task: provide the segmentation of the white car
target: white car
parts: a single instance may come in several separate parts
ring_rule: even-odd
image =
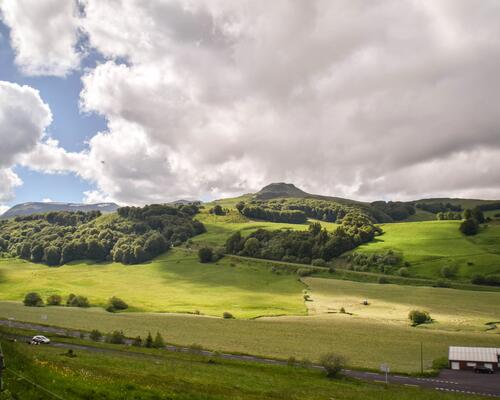
[[[35,345],[44,344],[49,344],[51,340],[46,337],[41,335],[37,335],[32,338],[30,343]]]

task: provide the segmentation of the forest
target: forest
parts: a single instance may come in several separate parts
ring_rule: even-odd
[[[17,257],[34,262],[55,266],[78,260],[86,259],[96,261],[114,261],[126,264],[135,264],[149,260],[169,249],[173,245],[177,245],[198,234],[205,232],[205,226],[192,218],[199,211],[196,205],[149,205],[142,207],[119,207],[117,214],[109,218],[96,211],[86,213],[61,211],[20,217],[0,222],[0,254],[4,257]]]
[[[260,229],[244,238],[239,232],[234,233],[226,242],[226,253],[259,258],[307,264],[322,265],[345,252],[371,240],[382,233],[381,228],[377,227],[365,214],[351,212],[344,216],[340,225],[334,232],[329,232],[318,223],[312,223],[307,231],[283,230],[269,231],[271,230]]]

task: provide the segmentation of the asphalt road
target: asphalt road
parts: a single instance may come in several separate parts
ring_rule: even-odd
[[[471,371],[462,371],[442,370],[438,377],[428,378],[390,374],[377,373],[350,369],[342,370],[345,376],[357,379],[385,384],[387,379],[387,384],[395,384],[432,389],[444,392],[480,395],[500,398],[500,373],[494,374],[476,374]],[[77,338],[81,338],[81,332],[48,326],[0,319],[0,326],[33,330],[43,333],[71,336]],[[103,348],[78,344],[74,344],[52,341],[50,345],[56,347],[68,349],[91,351],[102,353],[115,354],[152,359],[157,361],[161,358],[154,355]],[[278,360],[247,355],[224,353],[217,353],[220,358],[279,365],[289,365],[286,361]],[[196,350],[179,346],[167,345],[164,350],[180,352],[192,352],[208,356],[213,356],[213,352],[205,350]],[[311,368],[324,369],[319,365],[311,365]],[[31,338],[18,336],[19,340],[27,340]],[[132,340],[127,339],[126,344],[132,344]],[[84,332],[84,338],[88,340],[88,334]]]

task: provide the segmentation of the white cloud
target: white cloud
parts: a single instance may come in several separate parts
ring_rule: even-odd
[[[43,197],[42,202],[47,203],[53,202],[54,201],[50,198],[44,198]]]
[[[66,11],[67,26],[80,26],[90,44],[108,60],[85,71],[80,99],[83,112],[95,112],[107,118],[108,128],[92,137],[85,152],[68,153],[52,140],[39,141],[34,150],[21,158],[23,165],[52,173],[71,171],[96,184],[96,189],[85,193],[86,201],[114,200],[123,203],[161,202],[181,197],[225,196],[256,189],[272,181],[291,181],[313,192],[366,199],[389,198],[411,198],[435,194],[497,197],[500,165],[500,78],[500,49],[496,38],[500,36],[500,12],[495,1],[484,1],[479,5],[466,0],[444,0],[437,2],[386,0],[366,6],[366,1],[239,1],[81,0],[84,11],[76,24],[73,14]]]
[[[76,1],[72,0],[2,0],[0,4],[0,10],[3,20],[10,28],[11,44],[16,53],[16,62],[27,75],[48,75],[63,76],[78,67],[80,63],[81,54],[76,48],[78,37],[78,11]]]
[[[12,168],[23,154],[31,152],[42,138],[46,127],[51,123],[52,117],[49,107],[41,98],[38,91],[28,86],[22,86],[0,80],[0,203],[10,201],[14,196],[14,188],[20,186],[22,182]]]

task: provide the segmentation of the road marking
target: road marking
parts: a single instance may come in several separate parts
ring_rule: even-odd
[[[415,387],[419,387],[419,385],[413,384],[403,384],[406,386]]]

